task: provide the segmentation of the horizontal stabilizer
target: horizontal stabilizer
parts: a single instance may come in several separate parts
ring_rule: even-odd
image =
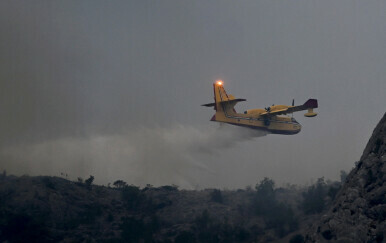
[[[211,107],[215,106],[215,103],[210,103],[206,104],[204,104],[201,106]]]
[[[228,103],[238,103],[236,102],[246,101],[246,99],[231,99],[233,100],[222,101],[217,103],[223,103],[221,104]],[[201,105],[202,106],[211,107],[215,106],[215,103],[210,103]]]

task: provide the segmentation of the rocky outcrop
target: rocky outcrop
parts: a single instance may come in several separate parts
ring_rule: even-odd
[[[386,239],[386,184],[385,186],[386,176],[386,113],[375,129],[369,141],[359,162],[357,162],[355,168],[351,171],[329,210],[309,231],[306,237],[307,241],[312,242],[324,242],[328,241],[335,242],[384,242]]]

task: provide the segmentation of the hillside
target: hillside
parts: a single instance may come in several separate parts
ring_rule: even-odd
[[[372,135],[359,161],[350,173],[328,212],[315,225],[308,233],[308,240],[314,242],[321,242],[330,240],[340,242],[383,242],[386,235],[386,173],[386,113],[374,130]]]
[[[249,188],[235,191],[222,191],[215,189],[196,191],[179,190],[174,186],[165,186],[157,188],[149,186],[142,189],[134,186],[128,186],[124,181],[116,181],[115,188],[93,185],[91,177],[84,182],[75,182],[56,177],[33,177],[25,176],[19,177],[2,175],[0,181],[0,241],[23,242],[26,238],[30,242],[95,242],[230,242],[275,241],[301,229],[321,211],[306,212],[314,206],[304,206],[307,189],[293,186],[289,188],[275,188],[273,181],[267,178],[257,184],[256,189]],[[335,188],[336,184],[329,185],[320,180],[318,185],[323,187],[324,193],[319,197],[324,207],[324,199],[329,189]]]

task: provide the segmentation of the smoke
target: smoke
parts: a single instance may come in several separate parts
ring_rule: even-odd
[[[171,128],[141,128],[137,130],[133,130],[117,135],[97,135],[86,138],[64,138],[33,144],[20,145],[3,148],[0,152],[0,157],[6,169],[11,173],[37,175],[68,175],[69,179],[83,178],[94,175],[97,183],[105,184],[113,182],[118,179],[122,179],[130,183],[143,186],[147,184],[151,184],[156,186],[168,184],[175,184],[183,188],[203,187],[202,181],[219,176],[218,168],[214,168],[208,161],[208,159],[219,155],[239,142],[250,140],[256,137],[264,136],[268,133],[250,129],[225,125],[218,127],[204,127],[200,128],[191,126],[177,125]]]

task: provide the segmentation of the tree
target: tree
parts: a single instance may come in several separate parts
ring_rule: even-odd
[[[144,199],[139,188],[135,186],[126,186],[122,188],[121,193],[122,200],[125,202],[128,209],[133,209],[140,205],[141,201]]]
[[[94,176],[90,175],[90,176],[86,181],[85,179],[85,183],[87,187],[91,187],[91,183],[92,184],[94,180]]]
[[[266,177],[260,182],[261,183],[256,184],[255,188],[258,196],[263,197],[269,199],[273,199],[274,195],[274,186],[275,184],[273,180]]]
[[[202,212],[201,216],[199,216],[195,219],[195,223],[199,230],[200,229],[207,229],[209,226],[211,222],[211,219],[209,213],[207,209],[206,209]]]
[[[118,180],[114,182],[113,185],[117,188],[123,188],[127,186],[127,183],[122,180]]]
[[[317,182],[313,185],[309,187],[307,191],[303,193],[303,197],[302,208],[305,213],[308,214],[320,213],[324,210],[325,206],[324,198],[325,198],[327,194],[326,189],[326,185],[324,181],[324,177],[320,178],[319,178]]]
[[[254,198],[253,204],[255,209],[255,213],[258,215],[262,215],[266,214],[272,210],[276,203],[275,199],[274,188],[274,181],[268,178],[264,178],[260,183],[256,184],[255,189],[256,187],[256,194]]]
[[[256,185],[256,194],[253,200],[253,204],[254,210],[256,215],[263,217],[266,224],[266,229],[273,229],[279,237],[281,237],[288,233],[297,229],[298,227],[298,221],[294,215],[293,211],[291,207],[277,201],[275,196],[275,192],[276,192],[274,188],[275,184],[273,180],[268,178],[264,178],[261,182]]]
[[[214,202],[219,203],[223,203],[223,199],[221,191],[217,189],[214,189],[210,194],[211,200]]]
[[[346,171],[342,170],[341,169],[340,174],[341,183],[344,183],[348,175],[348,173]]]

